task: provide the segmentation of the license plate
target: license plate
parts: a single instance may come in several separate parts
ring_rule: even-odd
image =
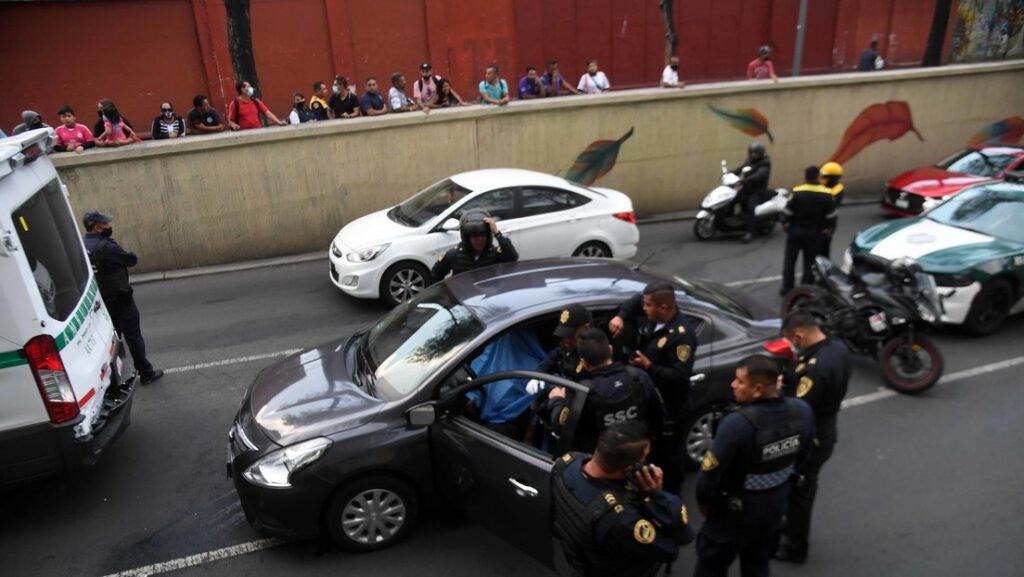
[[[873,315],[869,317],[869,322],[871,329],[875,332],[881,332],[885,330],[887,326],[885,314],[882,312]]]
[[[909,201],[905,199],[896,199],[894,203],[896,207],[901,208],[909,208]]]

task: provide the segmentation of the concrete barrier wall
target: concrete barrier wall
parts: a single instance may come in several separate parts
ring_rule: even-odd
[[[597,139],[617,139],[633,126],[636,134],[622,146],[617,165],[599,184],[627,192],[641,216],[695,208],[703,194],[718,183],[720,159],[738,165],[751,139],[709,112],[708,103],[724,109],[757,108],[769,119],[774,141],[768,148],[773,161],[772,187],[799,184],[804,166],[827,161],[852,119],[869,105],[890,100],[908,101],[922,143],[911,133],[895,141],[876,142],[847,163],[845,180],[851,195],[878,196],[887,179],[908,168],[934,162],[962,147],[975,132],[997,120],[1023,113],[1024,61],[1001,63],[873,73],[832,75],[759,82],[705,84],[680,90],[649,89],[540,101],[523,101],[501,108],[480,106],[278,128],[139,144],[119,150],[97,150],[78,155],[55,155],[53,159],[70,190],[76,213],[93,207],[116,215],[116,238],[141,256],[137,272],[168,270],[324,250],[344,223],[395,203],[432,182],[461,171],[492,167],[519,167],[563,175],[580,151]]]

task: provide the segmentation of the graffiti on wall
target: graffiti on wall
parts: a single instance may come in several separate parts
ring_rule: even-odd
[[[884,103],[876,103],[864,109],[848,126],[836,150],[828,159],[844,165],[865,148],[878,141],[887,139],[893,141],[911,132],[921,141],[925,140],[914,126],[909,104],[904,101],[889,101]]]
[[[952,40],[950,62],[965,62],[1019,58],[1024,56],[1024,0],[960,0],[957,12],[957,18]]]
[[[586,186],[591,186],[598,179],[611,171],[615,165],[619,151],[623,143],[633,135],[635,129],[631,127],[627,133],[617,140],[599,140],[592,143],[580,153],[568,171],[565,178],[570,181]]]
[[[767,118],[755,108],[746,108],[733,111],[718,108],[708,103],[708,107],[720,118],[726,121],[734,128],[744,133],[755,137],[763,135],[767,136],[770,142],[774,142],[774,138],[768,128],[769,123]]]

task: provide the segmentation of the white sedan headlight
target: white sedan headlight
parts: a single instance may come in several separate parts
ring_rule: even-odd
[[[316,461],[325,453],[332,443],[330,439],[318,437],[272,452],[256,461],[243,472],[243,478],[256,485],[268,488],[291,488],[290,478],[291,474]]]
[[[369,248],[351,252],[346,257],[349,262],[366,262],[374,259],[390,246],[390,242],[384,244]]]
[[[341,258],[343,254],[342,252],[336,243],[332,241],[330,249],[333,256],[337,258]]]

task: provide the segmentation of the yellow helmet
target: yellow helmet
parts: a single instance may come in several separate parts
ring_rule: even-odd
[[[820,174],[827,176],[843,176],[843,170],[842,166],[838,162],[830,161],[821,166],[820,170]]]

